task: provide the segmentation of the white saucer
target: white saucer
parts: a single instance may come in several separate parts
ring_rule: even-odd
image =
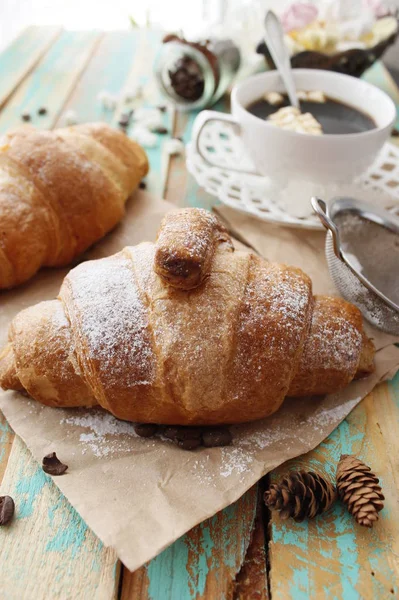
[[[218,121],[214,121],[206,125],[201,136],[201,148],[206,157],[221,166],[210,166],[196,151],[192,143],[188,144],[186,150],[186,162],[188,170],[194,177],[199,185],[226,205],[269,222],[290,226],[312,229],[323,229],[319,219],[313,212],[310,203],[310,198],[315,195],[327,200],[337,196],[351,196],[383,207],[399,216],[399,148],[389,143],[385,144],[375,163],[363,177],[351,185],[332,184],[324,186],[307,181],[287,181],[286,185],[278,185],[267,177],[240,173],[231,170],[231,166],[255,170],[242,145],[240,138],[229,125]]]

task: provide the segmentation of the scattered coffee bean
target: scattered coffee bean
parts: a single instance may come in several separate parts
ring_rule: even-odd
[[[178,428],[177,426],[165,426],[162,433],[164,437],[165,437],[168,439],[176,439]]]
[[[200,438],[189,438],[185,439],[177,440],[177,445],[183,449],[186,450],[193,450],[197,448],[201,445],[201,441]]]
[[[63,475],[68,468],[68,466],[62,463],[57,457],[55,451],[45,456],[42,461],[42,467],[45,473],[55,476]]]
[[[202,442],[205,447],[211,447],[226,446],[230,444],[232,440],[232,436],[230,432],[227,428],[211,428],[207,429],[204,429],[202,433]]]
[[[125,114],[122,114],[118,122],[119,126],[123,127],[127,127],[129,124],[130,118],[129,114],[123,113]]]
[[[202,431],[200,427],[188,426],[181,426],[177,428],[176,439],[180,441],[188,439],[198,439],[201,444],[201,435]]]
[[[223,427],[187,426],[174,426],[170,425],[164,426],[153,424],[135,424],[135,432],[142,437],[151,437],[155,435],[161,435],[170,440],[181,448],[187,450],[193,450],[201,446],[210,448],[211,447],[226,446],[232,443],[232,435],[227,427]]]
[[[38,113],[41,117],[42,116],[47,114],[47,109],[44,107],[42,107],[38,109]]]
[[[0,496],[0,526],[7,525],[11,520],[14,514],[15,508],[13,499],[9,496]]]
[[[29,113],[23,113],[21,117],[22,117],[22,120],[28,122],[26,121],[30,121],[31,117]]]
[[[160,126],[161,127],[157,127],[153,129],[152,128],[153,133],[157,133],[158,134],[163,135],[168,133],[168,129],[164,127]]]
[[[167,106],[163,105],[159,105],[161,106],[157,106],[157,108],[160,112],[165,113],[167,110]]]
[[[146,182],[142,181],[139,184],[139,188],[142,189],[146,189],[147,187]]]
[[[397,128],[393,128],[391,132],[391,136],[394,137],[399,137],[399,129]]]
[[[146,438],[154,436],[157,432],[159,428],[158,425],[154,424],[149,424],[139,423],[134,426],[135,433],[141,437],[145,437]]]

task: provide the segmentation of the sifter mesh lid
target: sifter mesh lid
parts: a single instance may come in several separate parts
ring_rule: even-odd
[[[351,198],[338,198],[331,201],[328,208],[322,200],[313,197],[312,204],[321,221],[328,231],[326,242],[326,256],[331,276],[337,288],[346,299],[359,307],[366,318],[376,326],[391,333],[399,334],[399,219],[382,210]]]

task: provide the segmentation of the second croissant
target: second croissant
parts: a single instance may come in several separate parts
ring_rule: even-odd
[[[202,425],[239,423],[266,417],[278,409],[286,396],[303,396],[337,392],[355,379],[373,371],[374,346],[364,333],[360,310],[339,298],[312,295],[311,280],[299,269],[266,261],[253,254],[235,251],[227,231],[211,213],[196,208],[168,213],[162,224],[156,243],[144,243],[104,259],[82,263],[71,271],[64,281],[57,299],[40,303],[19,313],[11,324],[8,345],[0,355],[0,385],[5,389],[24,390],[39,402],[53,407],[101,406],[121,419],[145,423]]]
[[[69,263],[114,227],[124,215],[124,207],[127,199],[148,171],[148,161],[144,150],[135,142],[122,133],[103,123],[93,123],[49,131],[39,131],[29,127],[17,129],[2,138],[0,145],[0,290],[13,287],[29,279],[43,266],[61,266]]]

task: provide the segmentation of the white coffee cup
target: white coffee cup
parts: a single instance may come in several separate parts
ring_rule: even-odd
[[[389,137],[396,118],[396,108],[389,96],[375,86],[357,78],[324,70],[308,69],[294,69],[293,74],[297,90],[319,90],[332,99],[345,103],[367,114],[374,120],[376,127],[360,133],[311,135],[281,129],[250,113],[246,108],[269,92],[284,92],[282,81],[277,71],[266,72],[250,77],[234,87],[231,97],[231,115],[213,111],[202,111],[196,118],[193,128],[193,140],[197,150],[207,162],[211,164],[201,151],[200,139],[204,127],[209,121],[216,120],[231,123],[239,133],[240,137],[254,164],[258,174],[269,176],[272,180],[283,180],[289,178],[326,184],[351,182],[371,166],[380,150]]]

